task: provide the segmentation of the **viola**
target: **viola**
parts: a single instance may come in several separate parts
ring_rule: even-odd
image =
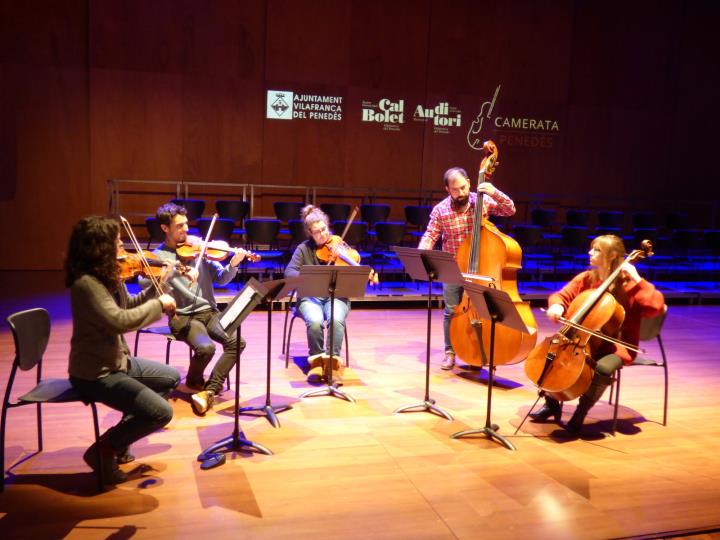
[[[537,338],[537,324],[528,302],[523,302],[519,295],[516,275],[521,266],[522,252],[518,243],[512,238],[498,230],[484,215],[482,195],[478,193],[472,231],[460,246],[456,258],[459,268],[468,281],[507,292],[530,333],[521,332],[502,325],[495,329],[494,365],[500,365],[521,362],[535,345]],[[479,366],[488,363],[486,348],[490,341],[490,320],[480,318],[465,292],[450,321],[450,339],[456,354],[466,363]],[[486,141],[483,146],[487,154],[480,164],[478,183],[484,182],[497,166],[498,150],[493,141]],[[481,327],[482,339],[478,339],[477,326]]]
[[[163,267],[168,263],[152,252],[146,250],[142,250],[142,256],[138,253],[127,252],[123,247],[117,255],[117,260],[120,271],[119,278],[124,281],[131,279],[137,276],[144,276],[158,279],[162,277]],[[177,261],[173,266],[183,274],[189,269]]]
[[[583,291],[571,303],[564,318],[560,318],[563,325],[554,335],[547,338],[530,352],[524,367],[527,376],[548,395],[559,401],[569,401],[583,394],[590,385],[594,373],[593,358],[598,357],[597,350],[606,342],[612,342],[636,351],[635,347],[616,338],[623,324],[625,313],[623,306],[607,291],[616,280],[622,268],[621,263],[598,288]],[[652,242],[644,239],[639,250],[635,250],[623,261],[632,263],[642,258],[652,256]]]
[[[247,259],[253,262],[257,262],[261,260],[261,256],[245,249],[230,247],[226,241],[220,240],[208,241],[204,257],[213,261],[221,261],[231,255],[238,253],[243,253]],[[176,248],[177,255],[183,259],[188,260],[194,260],[198,258],[202,250],[202,241],[198,237],[188,236],[187,241]]]
[[[322,246],[316,249],[316,255],[319,261],[325,264],[343,266],[360,266],[361,257],[359,253],[345,242],[340,235],[331,235],[326,243]],[[377,274],[371,268],[368,280],[373,286],[379,283]]]

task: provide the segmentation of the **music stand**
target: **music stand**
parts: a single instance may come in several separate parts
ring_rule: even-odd
[[[253,406],[240,408],[238,413],[243,414],[259,413],[257,416],[265,415],[273,427],[279,428],[280,424],[276,414],[293,408],[290,404],[278,405],[272,405],[271,400],[271,345],[272,313],[272,304],[275,299],[285,297],[295,286],[295,279],[277,279],[279,280],[266,281],[262,283],[267,292],[262,301],[266,304],[267,310],[267,326],[266,389],[265,404],[261,406]]]
[[[430,376],[430,354],[432,307],[431,300],[433,282],[437,281],[455,285],[464,285],[465,283],[453,255],[446,252],[434,250],[427,250],[397,246],[392,246],[404,266],[407,273],[414,279],[428,281],[427,321],[426,350],[425,396],[423,402],[398,408],[393,412],[398,413],[427,411],[438,415],[452,421],[453,417],[443,409],[435,405],[436,401],[430,398],[429,392]]]
[[[220,317],[220,322],[224,329],[236,332],[237,345],[235,363],[235,388],[234,427],[232,435],[216,442],[201,452],[197,457],[198,461],[202,462],[201,469],[211,468],[224,463],[224,454],[220,460],[221,452],[240,450],[244,447],[268,455],[272,455],[272,451],[260,444],[247,439],[239,426],[239,408],[240,380],[239,373],[241,333],[241,323],[263,299],[267,293],[266,287],[252,277],[237,295],[230,301]]]
[[[323,380],[325,384],[322,388],[310,390],[301,394],[300,398],[327,395],[355,403],[354,398],[338,388],[332,377],[332,350],[334,339],[334,301],[336,296],[360,298],[364,296],[370,270],[369,266],[304,265],[303,265],[300,269],[297,285],[297,298],[310,297],[330,297],[330,305],[329,334],[326,341],[330,348],[331,354],[327,355],[327,349],[321,358],[323,365]]]
[[[465,290],[469,297],[473,307],[477,310],[479,318],[491,320],[490,333],[487,406],[486,421],[484,428],[460,431],[452,435],[454,439],[477,433],[481,433],[505,446],[509,450],[516,450],[515,446],[503,436],[497,433],[499,427],[491,422],[491,412],[494,366],[495,324],[499,324],[526,333],[530,333],[507,292],[468,282],[464,284]],[[482,343],[482,331],[480,323],[472,322],[479,339]]]

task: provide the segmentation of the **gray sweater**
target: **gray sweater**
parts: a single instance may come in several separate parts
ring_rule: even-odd
[[[151,288],[131,296],[123,283],[116,297],[94,276],[84,275],[75,281],[71,288],[71,308],[73,320],[73,330],[68,371],[70,376],[87,380],[94,380],[119,371],[127,371],[127,362],[129,350],[123,336],[125,332],[136,330],[160,319],[162,315],[162,304],[158,299],[151,300],[155,295],[155,290]]]

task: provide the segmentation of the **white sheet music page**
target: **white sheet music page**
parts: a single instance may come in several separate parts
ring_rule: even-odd
[[[221,326],[225,329],[234,322],[253,298],[256,292],[252,287],[246,287],[240,294],[236,301],[226,310],[220,320]]]

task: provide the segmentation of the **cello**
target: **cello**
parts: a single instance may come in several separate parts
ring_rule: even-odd
[[[572,300],[565,316],[559,319],[564,325],[553,335],[547,338],[530,353],[524,366],[526,374],[545,394],[559,401],[569,401],[582,395],[589,387],[594,374],[593,362],[594,352],[604,341],[614,343],[636,352],[644,352],[639,349],[614,337],[619,331],[624,321],[625,311],[623,307],[608,290],[618,277],[622,269],[622,263],[595,289],[585,290]],[[632,251],[623,262],[633,263],[641,258],[653,256],[652,243],[648,240],[643,240],[640,249]]]
[[[456,260],[464,278],[471,282],[505,291],[509,295],[530,333],[524,333],[501,325],[496,328],[495,335],[494,365],[511,364],[523,361],[535,345],[537,337],[537,324],[528,302],[523,302],[519,295],[516,275],[521,266],[522,252],[518,243],[512,238],[498,230],[484,215],[482,194],[478,193],[472,232],[462,243],[457,253]],[[450,322],[450,332],[451,342],[457,356],[469,364],[479,366],[488,364],[486,346],[490,341],[490,320],[481,320],[465,292]],[[478,184],[484,182],[497,166],[498,149],[493,141],[486,141],[482,147],[487,153],[480,165]],[[481,326],[483,340],[479,340],[475,328],[477,324]]]

